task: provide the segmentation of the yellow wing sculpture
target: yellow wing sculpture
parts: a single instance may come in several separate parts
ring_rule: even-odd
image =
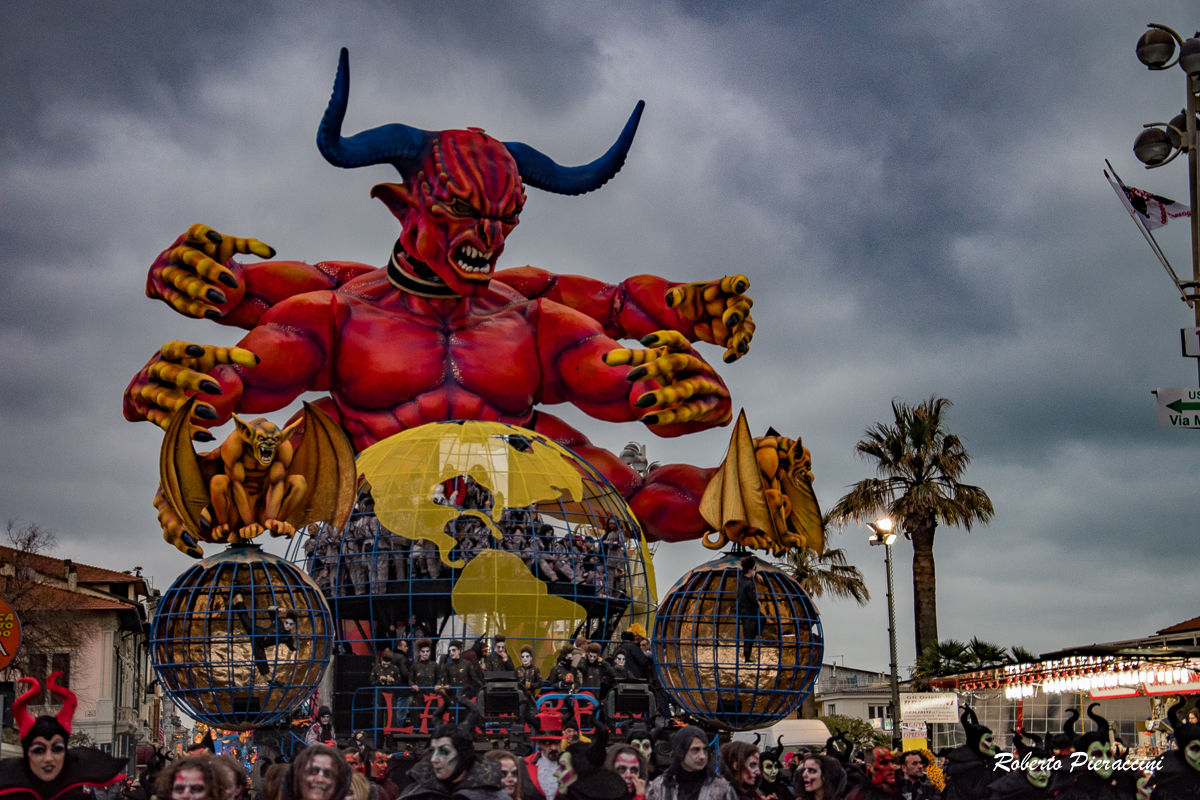
[[[752,437],[743,409],[733,429],[727,456],[707,486],[700,505],[700,513],[713,528],[717,538],[704,537],[704,545],[710,549],[720,549],[731,541],[751,548],[770,552],[777,556],[793,548],[806,547],[820,553],[824,548],[824,536],[819,505],[812,486],[811,455],[799,439],[791,440],[770,429],[767,436]]]

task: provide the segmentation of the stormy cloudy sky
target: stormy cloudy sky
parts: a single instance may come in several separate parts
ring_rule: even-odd
[[[941,635],[1040,650],[1138,636],[1200,614],[1196,509],[1198,434],[1156,428],[1153,387],[1197,385],[1195,364],[1180,357],[1178,331],[1191,317],[1101,175],[1106,156],[1129,183],[1187,201],[1183,162],[1145,175],[1130,149],[1142,123],[1174,117],[1183,103],[1183,72],[1149,73],[1133,55],[1145,22],[1165,22],[1187,35],[1200,23],[1194,4],[1182,2],[769,3],[3,3],[0,23],[0,517],[44,524],[60,534],[59,556],[118,569],[143,566],[162,590],[191,562],[161,541],[152,508],[160,430],[123,421],[120,394],[154,349],[172,338],[230,345],[238,331],[184,318],[144,296],[145,271],[156,254],[195,221],[271,243],[284,258],[384,263],[398,226],[368,187],[396,176],[389,166],[347,171],[325,164],[313,143],[341,46],[350,48],[353,77],[347,132],[395,121],[430,129],[479,126],[502,139],[526,141],[568,165],[589,161],[607,148],[639,98],[648,106],[623,172],[599,192],[573,199],[532,190],[500,266],[532,265],[613,280],[646,271],[689,282],[741,271],[751,278],[758,333],[748,358],[720,369],[758,434],[771,424],[812,449],[820,499],[826,507],[871,470],[852,450],[867,425],[890,418],[890,400],[945,395],[955,402],[949,421],[975,458],[966,476],[991,494],[996,520],[971,532],[943,528],[937,541]],[[832,538],[866,574],[874,602],[820,601],[830,658],[879,670],[887,665],[883,554],[854,526]],[[664,442],[636,426],[599,423],[558,407],[603,445],[649,441],[653,459],[712,465],[723,455],[727,429]],[[896,548],[901,662],[912,663],[910,546]],[[662,547],[657,563],[662,590],[707,554],[697,546]],[[1162,232],[1163,245],[1186,272],[1187,228],[1177,223]]]

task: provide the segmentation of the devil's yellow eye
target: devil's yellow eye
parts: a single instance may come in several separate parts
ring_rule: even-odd
[[[461,216],[476,216],[478,212],[472,205],[460,199],[455,199],[449,206],[450,211],[455,214]]]

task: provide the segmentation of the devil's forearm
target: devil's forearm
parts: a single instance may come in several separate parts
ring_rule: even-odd
[[[284,300],[307,292],[336,289],[356,277],[375,268],[371,266],[354,262],[323,262],[312,264],[296,261],[271,261],[244,265],[232,260],[225,265],[233,272],[239,287],[226,292],[227,303],[217,307],[225,315],[215,321],[220,324],[248,329],[253,328],[267,311]]]
[[[699,505],[705,489],[716,469],[677,464],[660,467],[648,473],[641,487],[626,498],[643,528],[647,540],[654,541],[680,542],[698,539],[712,529],[699,513]]]

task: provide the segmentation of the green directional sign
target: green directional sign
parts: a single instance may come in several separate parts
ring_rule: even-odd
[[[1165,428],[1200,429],[1200,388],[1160,388],[1155,391],[1158,405],[1158,425]]]

